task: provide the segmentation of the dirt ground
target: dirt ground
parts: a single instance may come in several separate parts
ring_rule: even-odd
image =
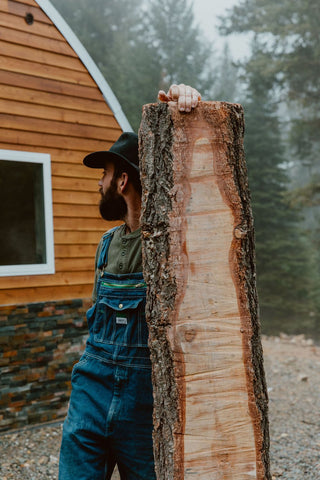
[[[263,337],[265,366],[269,395],[269,409],[271,448],[271,467],[273,479],[304,480],[320,480],[320,419],[319,415],[320,407],[320,347],[313,344],[312,340],[307,340],[302,336],[293,336],[281,335],[280,337],[270,338]]]
[[[312,340],[308,340],[301,336],[291,336],[282,335],[278,337],[263,337],[263,342],[266,374],[269,393],[269,409],[271,444],[270,450],[272,478],[284,480],[320,480],[320,347],[313,344]],[[58,461],[61,432],[61,423],[53,425],[44,425],[0,435],[0,480],[41,480],[46,479],[56,480],[58,473]],[[120,478],[115,474],[113,480]]]

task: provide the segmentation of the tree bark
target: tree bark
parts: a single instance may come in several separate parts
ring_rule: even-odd
[[[244,120],[241,106],[222,102],[203,102],[192,112],[187,114],[179,112],[175,104],[152,104],[144,106],[140,132],[141,175],[143,188],[142,223],[144,275],[148,286],[146,312],[153,369],[154,405],[154,446],[157,480],[195,479],[200,480],[235,480],[270,479],[269,462],[269,442],[267,408],[267,392],[264,373],[255,278],[254,233],[243,145]]]

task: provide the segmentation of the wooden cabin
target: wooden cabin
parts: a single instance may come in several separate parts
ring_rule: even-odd
[[[89,152],[108,149],[123,131],[131,128],[115,96],[87,52],[59,14],[48,0],[1,0],[0,5],[0,194],[1,198],[0,273],[0,363],[2,371],[0,429],[4,429],[62,417],[65,412],[70,389],[70,372],[83,347],[86,332],[85,311],[90,301],[93,279],[95,250],[102,233],[110,227],[100,217],[97,205],[99,200],[98,183],[100,172],[83,166],[82,159]]]

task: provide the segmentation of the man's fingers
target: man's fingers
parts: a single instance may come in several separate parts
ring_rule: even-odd
[[[183,111],[190,112],[192,107],[192,88],[188,86],[182,85],[181,86],[180,91],[180,95],[178,99],[178,107],[180,111]]]
[[[193,89],[192,95],[192,99],[191,104],[192,102],[192,108],[195,108],[198,104],[198,103],[201,99],[201,94],[195,89]]]
[[[168,93],[168,97],[173,101],[178,101],[180,93],[180,86],[174,84],[170,86]]]
[[[177,85],[173,84],[169,89],[167,95],[163,90],[159,91],[158,96],[158,100],[165,102],[172,101],[177,102],[179,111],[184,112],[182,111],[189,112],[198,105],[198,103],[201,99],[200,93],[195,89],[189,86],[182,84]]]
[[[184,86],[184,84],[180,90],[180,95],[178,101],[178,107],[180,111],[184,111],[189,112],[198,105],[199,101],[201,100],[201,96],[199,92],[195,89],[189,86]]]
[[[158,99],[163,102],[167,102],[171,100],[170,99],[166,93],[162,90],[161,89],[158,93]]]

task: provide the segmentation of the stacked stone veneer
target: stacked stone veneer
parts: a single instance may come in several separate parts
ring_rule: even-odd
[[[6,430],[12,428],[17,428],[30,424],[57,420],[65,416],[71,391],[70,377],[73,365],[78,359],[84,348],[87,335],[87,326],[85,313],[90,304],[90,300],[73,300],[10,306],[0,306],[0,365],[1,369],[0,384],[0,430]]]

